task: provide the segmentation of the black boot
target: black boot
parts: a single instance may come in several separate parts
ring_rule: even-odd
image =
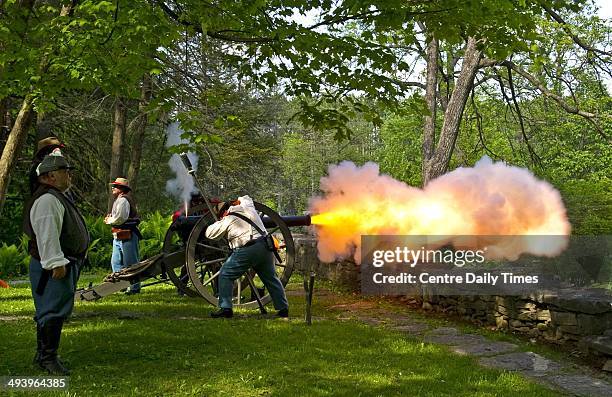
[[[33,359],[33,363],[34,365],[38,365],[40,361],[42,348],[42,336],[40,323],[36,322],[37,326],[36,332],[37,340],[37,348],[36,353]]]
[[[57,352],[59,345],[63,323],[63,319],[52,319],[47,322],[41,329],[42,342],[41,353],[39,364],[40,368],[47,371],[50,375],[69,375],[70,371],[60,362],[57,356]]]
[[[233,317],[233,311],[232,309],[224,308],[220,308],[218,311],[211,313],[211,317],[214,318],[229,318]]]

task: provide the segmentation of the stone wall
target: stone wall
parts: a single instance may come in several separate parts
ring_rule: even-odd
[[[431,296],[426,293],[416,297],[421,301],[424,309],[446,312],[460,315],[465,319],[488,325],[494,325],[501,329],[508,329],[550,340],[560,341],[569,340],[577,341],[585,336],[602,334],[607,330],[612,328],[612,302],[610,296],[601,290],[574,290],[568,289],[555,293],[546,293],[521,296]]]
[[[359,267],[355,262],[347,261],[328,263],[320,262],[317,257],[316,240],[312,237],[299,235],[294,237],[294,241],[296,246],[296,262],[295,267],[298,272],[303,273],[315,272],[318,278],[328,280],[341,287],[357,292],[360,290],[360,272]]]
[[[500,328],[509,329],[552,340],[579,340],[581,336],[601,334],[608,329],[612,329],[612,305],[610,295],[605,294],[603,290],[574,290],[568,289],[555,293],[545,293],[520,296],[494,296],[488,295],[466,296],[449,296],[429,295],[425,289],[416,298],[422,303],[423,309],[458,314],[465,319],[488,325],[494,325]]]
[[[608,360],[604,366],[605,370],[612,372],[612,299],[609,293],[601,289],[581,290],[568,289],[554,293],[546,293],[521,296],[496,296],[486,295],[464,296],[448,296],[430,295],[425,292],[413,297],[422,304],[423,309],[459,315],[466,320],[485,325],[493,325],[500,329],[505,329],[561,344],[568,343],[577,343],[583,352],[590,356],[598,356]]]
[[[518,296],[475,295],[471,296],[443,296],[430,294],[424,286],[418,286],[414,297],[424,309],[458,315],[467,320],[485,325],[493,325],[500,329],[506,329],[560,343],[577,341],[586,352],[612,356],[612,295],[603,289],[566,289],[558,292],[540,293]],[[299,236],[295,239],[296,245],[296,267],[298,271],[305,272],[314,271],[318,278],[326,279],[354,291],[360,291],[360,277],[359,266],[352,262],[322,263],[317,259],[316,240],[308,236]]]

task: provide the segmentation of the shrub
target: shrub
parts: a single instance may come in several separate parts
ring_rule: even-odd
[[[91,239],[88,253],[89,261],[92,267],[110,270],[110,264],[112,253],[112,242],[113,238],[110,226],[104,223],[103,217],[84,216]],[[150,214],[145,215],[139,227],[144,238],[140,241],[140,259],[145,259],[161,252],[165,234],[171,222],[171,218],[162,216],[158,211]],[[16,244],[8,245],[4,242],[0,248],[0,278],[7,278],[25,274],[28,272],[29,256],[27,247],[28,239],[24,233]]]
[[[96,267],[106,269],[110,269],[110,264],[112,253],[112,235],[110,226],[104,223],[104,219],[99,217],[86,217],[86,221],[92,240],[89,251],[89,259],[92,267]],[[171,222],[171,218],[162,216],[159,212],[154,212],[143,216],[139,228],[143,236],[139,244],[141,260],[155,255],[161,252],[163,245],[165,234]]]
[[[568,216],[573,227],[572,234],[577,235],[608,235],[612,234],[612,182],[607,177],[599,181],[590,181],[578,180],[565,183],[560,189],[566,204],[568,212]]]
[[[5,242],[0,247],[0,278],[11,278],[20,275],[26,274],[27,272],[29,261],[29,255],[27,250],[22,250],[20,246],[13,244],[8,246]]]
[[[159,241],[163,244],[166,232],[170,225],[172,220],[170,216],[162,216],[158,211],[145,215],[142,220],[142,221],[139,227],[143,235],[143,239],[153,239]]]

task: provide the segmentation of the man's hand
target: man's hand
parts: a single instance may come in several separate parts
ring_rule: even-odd
[[[52,269],[52,278],[55,279],[61,279],[65,277],[67,272],[65,264],[64,266],[57,267]]]

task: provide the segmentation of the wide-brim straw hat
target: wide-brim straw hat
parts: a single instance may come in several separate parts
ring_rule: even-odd
[[[125,178],[118,177],[114,180],[116,181],[111,182],[110,185],[115,186],[126,188],[129,190],[131,190],[131,188],[129,184],[129,181]]]
[[[51,136],[46,138],[45,138],[38,141],[37,146],[37,153],[38,153],[43,149],[49,146],[56,146],[62,148],[66,146],[55,136]]]

